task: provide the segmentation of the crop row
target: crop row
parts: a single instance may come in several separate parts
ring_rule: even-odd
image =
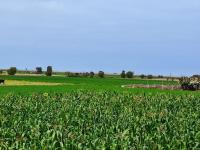
[[[34,94],[30,96],[15,95],[9,94],[0,98],[0,149],[61,149],[163,149],[196,149],[200,148],[200,97],[187,94],[180,96],[165,94],[139,94],[135,95],[130,93],[104,92],[76,91],[64,94],[51,94],[47,93],[39,94]]]

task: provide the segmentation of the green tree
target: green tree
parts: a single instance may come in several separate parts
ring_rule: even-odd
[[[52,76],[53,71],[52,66],[49,66],[47,67],[46,76]]]
[[[121,74],[121,78],[125,78],[126,76],[126,72],[123,70]]]
[[[99,71],[98,75],[100,78],[104,78],[104,72],[103,71]]]
[[[36,67],[36,74],[42,74],[42,67]]]
[[[143,75],[142,73],[140,76],[141,79],[144,79],[145,77],[144,73]]]
[[[8,75],[15,75],[17,71],[17,68],[15,67],[9,67],[11,68],[7,70]]]
[[[128,71],[126,74],[126,77],[129,78],[133,78],[134,73],[132,71]]]
[[[90,78],[93,78],[95,74],[94,72],[90,72]]]
[[[153,75],[148,75],[147,78],[149,79],[153,79]]]

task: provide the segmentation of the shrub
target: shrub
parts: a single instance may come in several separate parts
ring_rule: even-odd
[[[99,71],[98,75],[100,78],[104,78],[104,72],[103,71]]]
[[[125,78],[126,76],[126,74],[124,70],[123,70],[121,74],[121,78]]]
[[[132,71],[128,71],[126,74],[126,77],[129,78],[133,78],[134,73]]]
[[[52,71],[52,66],[49,66],[47,67],[46,76],[52,76],[53,70]]]
[[[36,67],[36,74],[42,74],[42,67]]]
[[[15,75],[17,71],[17,68],[15,67],[9,67],[11,68],[7,70],[8,75]]]

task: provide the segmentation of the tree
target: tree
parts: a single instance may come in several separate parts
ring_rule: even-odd
[[[153,79],[153,75],[148,75],[147,78],[149,79]]]
[[[52,71],[53,73],[52,66],[49,66],[47,67],[46,76],[52,76]]]
[[[15,75],[17,71],[17,68],[15,67],[9,67],[11,68],[7,70],[8,75]]]
[[[158,78],[165,78],[161,75],[158,75]]]
[[[133,78],[133,74],[135,74],[131,71],[129,71],[126,73],[126,77],[129,78]]]
[[[36,67],[36,74],[42,74],[42,67]]]
[[[123,70],[121,74],[121,78],[125,78],[126,76],[126,74],[124,70]]]
[[[3,74],[3,70],[0,70],[0,74]]]
[[[104,72],[103,71],[99,71],[98,75],[100,78],[104,78]]]
[[[144,73],[143,75],[142,73],[140,76],[141,79],[144,79],[145,77]]]
[[[94,72],[90,72],[90,78],[93,78],[95,74]]]

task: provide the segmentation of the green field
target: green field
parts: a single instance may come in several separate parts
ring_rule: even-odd
[[[163,90],[153,89],[132,89],[122,88],[121,85],[138,84],[179,84],[176,82],[172,82],[152,80],[127,79],[113,78],[76,78],[35,76],[0,76],[0,78],[11,81],[15,81],[49,83],[62,83],[63,85],[50,86],[46,85],[30,85],[22,86],[16,85],[0,87],[0,149],[200,149],[200,96],[199,92]]]
[[[148,92],[148,91],[152,92],[156,92],[177,93],[186,93],[188,92],[178,91],[166,91],[150,89],[128,89],[120,87],[123,85],[136,84],[170,84],[168,85],[174,84],[178,84],[177,82],[167,81],[150,80],[130,79],[110,78],[103,78],[105,79],[97,78],[69,78],[61,76],[52,77],[40,76],[0,76],[1,79],[10,80],[24,81],[37,82],[58,83],[63,83],[68,85],[50,86],[31,86],[33,85],[25,86],[0,86],[0,94],[13,93],[27,94],[31,94],[34,92],[58,92],[60,93],[77,90],[77,89],[88,90],[102,91],[106,90],[113,91],[123,91],[138,92],[140,93],[141,91]]]

